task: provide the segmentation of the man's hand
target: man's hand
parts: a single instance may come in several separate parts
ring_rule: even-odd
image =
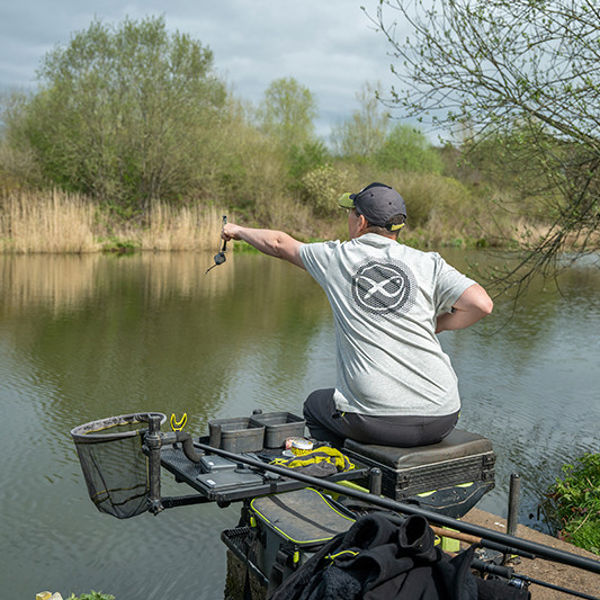
[[[221,238],[226,241],[235,240],[241,240],[239,234],[241,227],[233,223],[228,223],[224,225],[221,234]]]
[[[239,226],[233,223],[227,223],[223,228],[221,236],[225,241],[234,240],[242,240],[252,245],[264,254],[286,260],[297,266],[304,268],[304,265],[300,257],[300,248],[303,244],[284,232],[266,229],[257,229]]]

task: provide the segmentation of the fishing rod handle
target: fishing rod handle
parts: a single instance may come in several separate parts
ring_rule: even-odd
[[[225,215],[223,215],[222,220],[222,226],[224,227],[227,223],[227,216]],[[222,247],[221,252],[225,252],[226,251],[226,247],[227,241],[225,240],[224,239]]]

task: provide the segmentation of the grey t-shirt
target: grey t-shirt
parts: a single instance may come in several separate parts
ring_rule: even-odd
[[[460,406],[456,375],[435,334],[437,316],[450,311],[452,306],[466,289],[476,283],[449,265],[436,253],[418,251],[378,234],[368,233],[348,242],[330,242],[306,244],[301,247],[300,256],[307,270],[325,291],[333,311],[336,336],[337,379],[334,400],[338,410],[370,415],[443,416],[458,411]]]

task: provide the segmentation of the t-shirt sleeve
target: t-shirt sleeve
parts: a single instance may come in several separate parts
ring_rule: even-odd
[[[327,274],[329,266],[333,256],[340,244],[340,241],[328,241],[328,242],[304,244],[300,249],[300,257],[306,269],[315,280],[323,287],[327,281]]]
[[[453,305],[460,297],[464,292],[468,288],[476,282],[463,274],[447,263],[441,256],[437,255],[437,274],[434,293],[436,311],[436,315],[439,315],[450,312]]]

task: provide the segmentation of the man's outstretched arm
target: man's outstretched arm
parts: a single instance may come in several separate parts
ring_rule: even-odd
[[[493,306],[493,302],[483,287],[478,284],[474,284],[467,288],[459,298],[453,305],[453,312],[440,315],[437,319],[436,333],[447,330],[463,329],[473,324],[492,312]]]
[[[233,223],[229,223],[224,226],[222,233],[222,238],[227,241],[232,240],[241,240],[248,243],[266,255],[286,260],[299,267],[304,268],[304,265],[300,257],[300,248],[303,244],[289,235],[280,231],[265,229],[256,229],[247,227],[243,227]]]

